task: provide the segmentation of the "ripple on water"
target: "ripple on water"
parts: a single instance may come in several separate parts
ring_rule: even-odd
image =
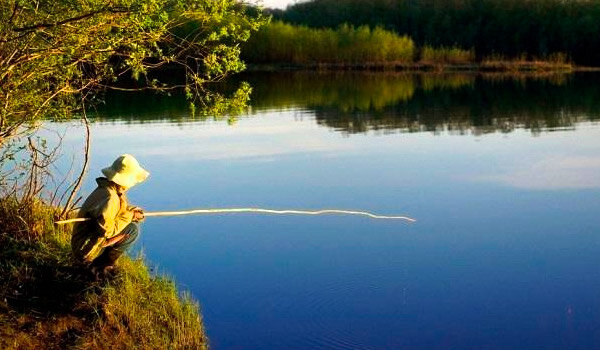
[[[402,269],[393,267],[369,271],[347,271],[333,274],[329,271],[321,271],[311,274],[312,278],[307,277],[301,288],[287,288],[280,286],[272,290],[268,299],[258,296],[251,297],[247,302],[257,303],[256,307],[281,332],[287,335],[286,339],[279,338],[278,345],[289,349],[378,349],[364,343],[364,332],[361,311],[378,312],[378,310],[365,310],[365,299],[380,298],[382,293],[389,293],[390,281],[396,285],[402,284],[404,274]],[[397,292],[402,293],[403,287],[398,287]],[[390,305],[391,311],[398,305]],[[394,300],[403,298],[401,294]]]

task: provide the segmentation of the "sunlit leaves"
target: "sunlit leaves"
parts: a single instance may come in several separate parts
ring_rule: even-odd
[[[186,95],[191,99],[204,99],[203,105],[215,98],[206,99],[204,85],[207,81],[220,79],[229,73],[240,71],[244,66],[239,57],[239,43],[248,39],[249,34],[266,21],[259,12],[249,10],[234,0],[115,0],[108,2],[101,0],[67,0],[36,2],[15,0],[0,2],[0,143],[40,118],[66,118],[76,109],[81,97],[89,97],[102,88],[118,87],[133,88],[147,87],[159,90],[170,89],[169,83],[158,81],[151,73],[165,68],[178,69],[186,72]]]
[[[400,63],[412,61],[415,48],[412,39],[379,28],[371,29],[367,26],[355,27],[344,24],[336,29],[316,29],[303,26],[296,26],[276,21],[265,26],[244,45],[243,56],[252,62],[263,63],[295,63],[299,64],[314,63],[384,63],[395,62]]]

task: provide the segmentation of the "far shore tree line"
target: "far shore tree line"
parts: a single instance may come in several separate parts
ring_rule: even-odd
[[[265,26],[251,37],[249,41],[243,47],[243,57],[246,61],[254,63],[294,63],[299,64],[316,63],[405,62],[411,62],[415,52],[414,42],[408,36],[401,36],[378,27],[371,30],[368,26],[355,27],[343,25],[335,29],[316,29],[303,26],[296,26],[276,21]]]
[[[290,24],[319,29],[327,28],[336,29],[341,25],[377,27],[396,33],[400,37],[407,36],[414,40],[415,47],[450,48],[461,48],[468,51],[472,50],[476,60],[481,61],[492,57],[496,59],[569,61],[578,65],[600,66],[600,2],[581,0],[373,0],[313,0],[295,4],[284,10],[270,10],[274,19]]]
[[[344,24],[335,29],[329,28],[318,29],[300,25],[292,25],[278,21],[274,21],[263,27],[244,44],[242,52],[243,59],[250,63],[267,64],[332,64],[351,65],[388,63],[393,64],[410,64],[417,61],[425,63],[435,63],[466,64],[474,62],[475,58],[473,50],[467,50],[456,47],[440,47],[436,48],[429,46],[418,48],[410,37],[386,30],[379,26],[372,29],[365,25],[357,27]]]
[[[560,68],[569,68],[569,62],[566,54],[559,52],[546,55],[542,58],[528,56],[524,54],[518,57],[509,58],[496,54],[478,58],[474,48],[465,49],[456,45],[435,47],[430,45],[419,46],[408,35],[400,35],[379,26],[372,28],[367,25],[355,26],[343,24],[336,28],[313,28],[303,25],[294,25],[278,21],[274,21],[264,26],[243,45],[242,57],[245,61],[255,64],[298,65],[302,66],[321,65],[364,67],[375,66],[426,67],[444,65],[469,65],[480,64],[482,68],[503,69],[501,65],[510,63],[523,65],[530,64],[529,69]]]

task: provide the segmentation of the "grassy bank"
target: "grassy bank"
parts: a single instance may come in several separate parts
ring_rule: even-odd
[[[19,207],[13,200],[3,198],[0,202],[0,349],[207,349],[207,341],[197,303],[186,295],[180,296],[172,280],[152,274],[141,258],[133,259],[123,256],[119,261],[118,272],[115,277],[102,281],[95,281],[87,271],[73,262],[70,252],[70,227],[53,227],[54,210],[35,201]]]

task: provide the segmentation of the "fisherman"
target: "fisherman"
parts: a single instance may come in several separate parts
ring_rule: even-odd
[[[78,218],[87,218],[91,220],[81,222],[77,222],[74,226],[71,244],[74,256],[81,262],[90,268],[97,279],[113,272],[116,261],[136,240],[140,231],[139,224],[144,218],[144,214],[141,208],[128,205],[125,192],[135,185],[141,183],[148,177],[149,173],[141,167],[136,159],[127,153],[116,159],[110,167],[102,169],[104,176],[96,179],[98,186],[87,198],[78,213]]]

